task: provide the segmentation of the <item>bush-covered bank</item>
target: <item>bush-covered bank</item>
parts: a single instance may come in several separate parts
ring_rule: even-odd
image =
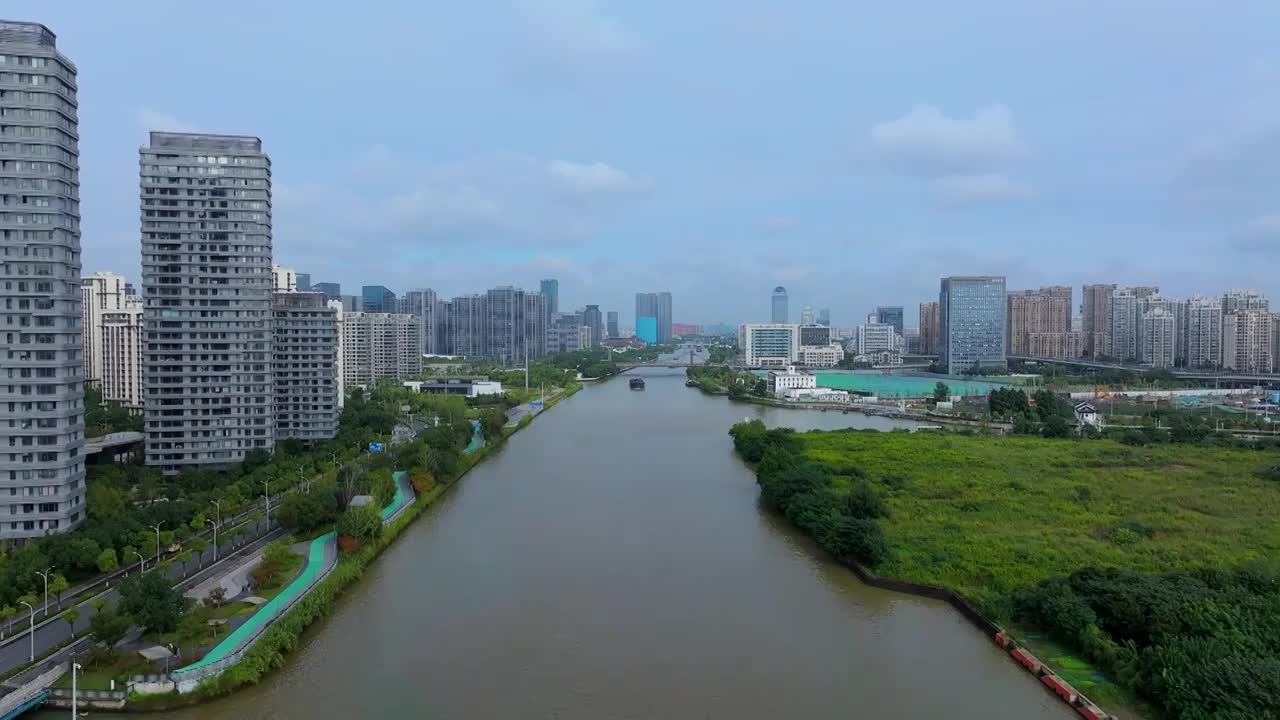
[[[361,578],[369,565],[420,515],[486,457],[504,444],[507,434],[485,437],[488,444],[462,457],[445,473],[438,470],[433,474],[417,466],[409,473],[419,488],[418,478],[424,478],[423,486],[430,488],[418,495],[413,504],[379,534],[354,552],[342,555],[335,569],[282,616],[275,620],[238,663],[203,683],[196,691],[183,695],[177,693],[130,697],[126,710],[146,711],[163,710],[201,703],[258,682],[270,671],[283,666],[289,653],[297,647],[302,635],[313,622],[329,613],[336,598],[349,586]],[[559,398],[567,397],[581,387],[577,386]]]
[[[855,558],[860,551],[881,576],[957,590],[999,622],[1022,623],[1045,632],[1172,718],[1275,717],[1280,649],[1280,604],[1275,581],[1280,545],[1280,484],[1274,476],[1275,454],[1202,445],[1130,446],[1106,439],[1079,440],[848,431],[797,433],[740,423],[731,431],[742,457],[756,463],[763,497],[837,555]],[[883,546],[872,539],[852,545],[847,527],[858,516],[875,515]],[[1080,672],[1078,688],[1098,699],[1127,697],[1117,688],[1095,682],[1091,672]],[[1087,671],[1087,663],[1069,657],[1049,659],[1074,662]],[[869,525],[857,538],[875,538]]]

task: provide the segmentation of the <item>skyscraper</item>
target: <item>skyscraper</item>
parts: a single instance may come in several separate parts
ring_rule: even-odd
[[[659,344],[666,344],[671,342],[673,338],[672,321],[672,294],[667,291],[656,292],[657,314],[657,331]]]
[[[371,313],[399,313],[400,308],[396,294],[384,286],[378,285],[367,285],[362,287],[361,298],[361,311]]]
[[[311,289],[317,292],[321,292],[325,295],[327,300],[331,300],[340,299],[341,295],[341,285],[338,283],[322,282],[313,285]]]
[[[601,312],[598,305],[587,305],[583,315],[583,325],[589,327],[591,332],[590,343],[591,348],[599,348],[603,339],[603,320]]]
[[[1175,360],[1176,334],[1177,324],[1175,314],[1166,308],[1157,306],[1144,311],[1139,324],[1139,361],[1144,365],[1161,368],[1172,368]]]
[[[540,284],[540,292],[545,298],[545,303],[549,317],[553,316],[559,313],[559,286],[558,279],[543,279]]]
[[[1219,367],[1222,363],[1223,316],[1221,298],[1196,296],[1186,302],[1185,321],[1179,335],[1179,342],[1182,348],[1183,365],[1193,369]]]
[[[311,280],[310,273],[296,273],[296,283],[298,291],[303,292],[311,291]]]
[[[831,326],[830,311],[828,308],[823,308],[818,311],[817,318],[817,324],[827,326]]]
[[[1233,289],[1224,293],[1222,307],[1224,315],[1241,310],[1257,310],[1265,312],[1269,311],[1269,301],[1261,291],[1254,289]]]
[[[438,347],[440,340],[440,303],[434,290],[428,289],[408,290],[400,301],[401,311],[405,314],[413,315],[417,319],[419,326],[419,346],[421,354],[440,354]]]
[[[149,145],[140,149],[145,345],[143,370],[146,462],[172,473],[185,466],[235,464],[253,449],[270,450],[274,445],[274,394],[271,367],[272,238],[270,161],[257,137],[151,132]]]
[[[615,338],[619,337],[618,311],[607,311],[607,336],[610,338]]]
[[[1135,361],[1139,359],[1138,328],[1143,311],[1142,301],[1159,294],[1159,289],[1155,287],[1118,287],[1111,294],[1108,310],[1107,350],[1106,355],[1120,361]]]
[[[919,304],[919,330],[921,353],[928,355],[937,355],[939,351],[939,302],[927,302]]]
[[[103,357],[102,336],[98,329],[102,324],[102,313],[109,311],[116,311],[124,307],[126,296],[126,280],[124,276],[109,272],[98,271],[89,276],[81,278],[81,322],[83,353],[84,379],[90,382],[100,381],[103,376]]]
[[[772,293],[772,317],[771,322],[775,324],[784,324],[789,322],[789,312],[788,297],[786,289],[782,286],[776,286]]]
[[[672,340],[672,297],[670,292],[663,291],[655,293],[636,293],[636,337],[650,343],[665,344]]]
[[[1095,357],[1107,354],[1106,342],[1109,331],[1110,305],[1111,297],[1116,288],[1115,284],[1094,284],[1083,286],[1081,317],[1081,328],[1085,335],[1085,351],[1088,356]],[[1103,342],[1100,347],[1098,341],[1100,335]]]
[[[1224,316],[1223,347],[1223,366],[1244,373],[1260,373],[1269,372],[1272,367],[1272,356],[1274,321],[1270,313],[1262,309],[1237,310]]]
[[[893,326],[895,332],[899,337],[903,336],[904,330],[904,308],[901,306],[877,306],[875,309],[875,319],[877,323],[889,325]]]
[[[142,408],[141,359],[143,332],[141,298],[129,292],[130,287],[123,276],[107,272],[97,272],[81,279],[81,298],[85,381],[96,382],[103,399],[119,402],[135,409]]]
[[[1008,291],[1006,315],[1008,351],[1012,355],[1025,356],[1030,354],[1028,344],[1030,335],[1042,333],[1066,333],[1071,331],[1071,288],[1056,286],[1034,290]]]
[[[1006,339],[1006,321],[1005,278],[994,276],[942,277],[939,304],[940,361],[948,374],[958,374],[970,369],[1007,368]]]
[[[56,36],[42,24],[0,21],[0,194],[0,222],[0,322],[7,331],[0,334],[0,361],[5,371],[9,402],[0,403],[0,512],[0,541],[19,540],[72,529],[84,519],[85,473],[81,451],[84,441],[80,274],[80,253],[76,67],[56,50]]]
[[[802,309],[800,324],[801,326],[810,325],[815,325],[815,315],[811,306],[805,305]]]
[[[342,360],[343,384],[347,387],[372,384],[383,378],[399,380],[417,379],[421,374],[421,355],[419,351],[418,326],[416,318],[406,314],[347,312],[343,311],[339,328]]]

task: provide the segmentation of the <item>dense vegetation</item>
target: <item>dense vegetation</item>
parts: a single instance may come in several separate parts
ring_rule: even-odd
[[[761,475],[762,495],[836,554],[854,555],[848,547],[822,539],[840,516],[854,517],[850,507],[883,504],[883,510],[864,510],[883,528],[884,554],[876,568],[881,575],[959,590],[999,621],[1034,624],[1176,718],[1275,718],[1280,669],[1280,460],[1274,452],[1219,446],[1212,438],[1138,447],[1107,439],[1057,439],[863,431],[795,433],[740,425],[734,427],[735,444]],[[792,457],[779,463],[780,449]]]

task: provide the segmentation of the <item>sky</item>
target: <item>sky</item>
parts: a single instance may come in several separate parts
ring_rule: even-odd
[[[941,275],[1005,274],[1010,289],[1067,284],[1102,282],[1158,286],[1174,297],[1252,286],[1280,299],[1280,3],[1237,0],[1228,13],[1212,3],[1124,2],[845,2],[527,0],[456,2],[187,2],[6,0],[1,16],[47,24],[79,71],[83,269],[120,271],[139,285],[138,149],[153,129],[256,135],[273,160],[274,261],[357,294],[361,284],[433,288],[446,297],[508,284],[536,289],[541,277],[559,278],[562,310],[593,302],[631,322],[635,292],[670,290],[676,322],[768,321],[773,286],[787,286],[794,321],[803,305],[830,308],[835,326],[854,326],[875,305],[905,305],[912,326],[917,303],[936,299]]]

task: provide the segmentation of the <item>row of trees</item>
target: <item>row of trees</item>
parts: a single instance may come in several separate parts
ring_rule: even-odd
[[[790,429],[767,429],[761,420],[737,423],[730,430],[737,451],[749,462],[755,463],[762,496],[769,505],[786,515],[789,520],[808,532],[827,550],[840,559],[853,559],[864,565],[873,567],[883,562],[890,553],[878,519],[887,516],[887,510],[880,495],[857,468],[843,468],[841,474],[853,476],[853,485],[846,495],[834,489],[832,469],[803,457],[800,442]]]
[[[1050,578],[1016,596],[1015,605],[1022,619],[1044,629],[1159,707],[1168,718],[1192,720],[1207,718],[1248,720],[1280,717],[1280,579],[1248,570],[1201,570],[1160,575],[1148,575],[1113,569],[1089,568],[1065,577]]]

